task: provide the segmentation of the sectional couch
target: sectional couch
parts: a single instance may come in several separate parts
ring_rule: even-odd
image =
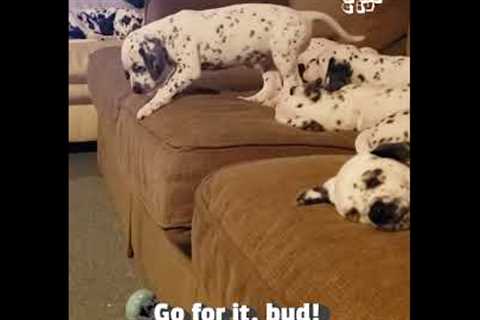
[[[88,70],[88,85],[98,117],[98,163],[129,244],[125,250],[126,256],[134,259],[138,272],[162,301],[189,309],[196,300],[210,306],[230,306],[234,301],[250,305],[263,317],[265,303],[273,301],[284,306],[299,306],[305,302],[318,302],[328,307],[334,320],[369,319],[409,319],[409,295],[410,267],[409,232],[387,233],[343,220],[331,206],[296,207],[295,198],[300,190],[325,181],[354,153],[355,132],[309,132],[298,130],[275,123],[271,109],[236,99],[237,95],[250,94],[261,86],[260,76],[250,70],[241,68],[205,73],[191,88],[167,106],[140,122],[135,119],[136,112],[152,95],[133,95],[121,67],[119,46],[97,50],[91,55]],[[336,16],[347,29],[368,35],[367,45],[382,51],[404,54],[408,25],[408,1],[389,1],[379,7],[377,16],[346,18],[339,9],[337,0],[327,1],[290,1],[289,5],[295,8],[322,10]],[[185,7],[191,9],[230,4],[237,1],[160,1],[150,1],[146,11],[148,23]],[[317,26],[317,35],[323,35],[321,26]]]

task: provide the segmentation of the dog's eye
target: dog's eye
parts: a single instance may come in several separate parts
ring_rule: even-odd
[[[146,71],[146,68],[142,66],[138,65],[134,65],[132,68],[133,72],[137,73],[141,73]]]
[[[128,81],[130,78],[130,76],[128,72],[126,70],[125,72],[125,76]]]

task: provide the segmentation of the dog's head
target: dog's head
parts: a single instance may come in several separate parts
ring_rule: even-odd
[[[175,70],[175,63],[169,55],[161,40],[157,38],[145,36],[141,29],[129,34],[123,43],[121,55],[122,62],[126,77],[130,82],[131,87],[134,93],[139,94],[148,93],[158,86],[164,84],[171,76]]]
[[[342,215],[349,220],[362,223],[369,224],[380,230],[393,231],[410,229],[410,171],[408,167],[394,159],[380,157],[369,153],[362,153],[353,157],[344,165],[335,178],[335,198],[337,208],[341,208]]]
[[[410,162],[410,143],[394,143],[392,144],[383,144],[371,152],[374,163],[379,158],[389,162],[388,169],[391,171],[386,176],[390,184],[386,189],[378,188],[378,193],[374,191],[368,205],[368,220],[379,229],[389,231],[405,230],[410,228],[409,178],[406,184],[406,175],[410,175],[409,169],[402,169],[403,164],[409,166]],[[377,180],[382,183],[387,182],[372,176],[369,180],[373,181],[372,185],[376,185],[375,182]]]

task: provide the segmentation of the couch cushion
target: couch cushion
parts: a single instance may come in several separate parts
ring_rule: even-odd
[[[362,34],[366,36],[366,40],[358,44],[360,46],[367,46],[375,48],[381,51],[389,46],[393,43],[407,34],[410,10],[410,1],[406,0],[390,1],[384,1],[384,3],[376,5],[374,12],[366,15],[357,14],[347,15],[342,10],[342,6],[343,2],[339,0],[325,0],[321,1],[303,0],[290,0],[290,6],[298,10],[312,10],[325,12],[333,17],[348,31],[353,34]],[[314,23],[313,37],[338,38],[330,27],[324,23],[318,21]]]
[[[91,57],[89,72],[89,85],[93,100],[99,114],[99,125],[103,127],[102,141],[99,145],[115,140],[118,145],[116,157],[129,177],[127,182],[143,201],[148,211],[161,226],[168,228],[190,226],[193,206],[193,196],[195,189],[205,175],[223,166],[243,161],[258,159],[320,153],[352,153],[355,133],[315,133],[298,130],[276,123],[273,119],[273,110],[262,106],[235,99],[239,92],[224,92],[215,95],[190,93],[176,98],[169,104],[141,122],[136,121],[135,113],[147,101],[149,97],[131,94],[129,86],[124,76],[118,55],[118,50],[107,48],[95,52]]]
[[[258,3],[272,3],[284,5],[288,5],[288,0],[259,0],[255,1],[247,0],[150,0],[146,7],[146,23],[149,23],[175,13],[183,9],[202,10],[221,7],[235,4],[255,2]]]
[[[364,319],[377,320],[394,319],[409,320],[409,232],[390,233],[378,231],[368,226],[347,221],[337,214],[333,207],[327,204],[303,207],[296,206],[295,199],[299,192],[322,183],[335,174],[349,156],[315,156],[257,161],[224,168],[207,177],[197,189],[192,232],[192,252],[193,266],[204,296],[209,298],[208,302],[218,306],[239,302],[253,306],[263,318],[264,303],[273,301],[284,306],[300,306],[305,302],[318,302],[328,307],[332,314],[331,319],[340,320]]]
[[[89,55],[96,50],[100,48],[108,47],[113,46],[120,46],[121,41],[113,40],[103,41],[88,39],[79,39],[75,40],[69,40],[69,84],[84,84],[87,82],[86,79]]]

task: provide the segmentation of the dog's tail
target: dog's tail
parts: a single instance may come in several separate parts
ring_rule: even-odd
[[[314,11],[300,11],[303,17],[311,21],[319,20],[324,22],[330,26],[333,30],[339,34],[341,38],[348,42],[360,42],[364,40],[366,36],[360,35],[355,36],[349,33],[332,17],[325,13]]]

